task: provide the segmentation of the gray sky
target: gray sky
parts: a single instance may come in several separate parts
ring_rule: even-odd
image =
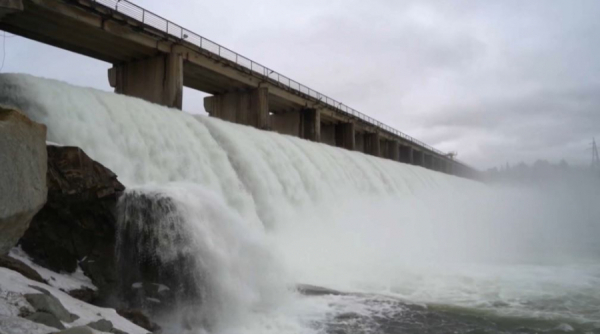
[[[516,1],[457,1],[261,0],[211,1],[181,0],[175,1],[139,0],[134,2],[227,47],[444,151],[458,151],[458,158],[478,168],[487,168],[506,163],[531,162],[537,159],[559,160],[563,158],[574,164],[589,164],[591,160],[590,145],[592,137],[600,137],[600,1],[563,0]],[[23,72],[62,80],[76,84],[109,90],[106,71],[111,65],[18,37],[6,38],[6,57],[3,72]],[[184,110],[203,113],[202,98],[204,94],[185,89]]]

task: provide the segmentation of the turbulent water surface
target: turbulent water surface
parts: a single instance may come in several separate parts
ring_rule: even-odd
[[[122,202],[128,234],[132,228],[143,230],[145,220],[130,212],[139,206],[139,198],[154,199],[168,198],[168,210],[152,216],[177,228],[163,231],[154,248],[164,261],[183,255],[193,258],[189,274],[204,297],[201,302],[188,301],[186,320],[165,315],[164,325],[174,332],[192,324],[191,333],[517,333],[600,332],[600,254],[597,244],[600,216],[598,184],[587,180],[553,180],[538,188],[496,187],[382,159],[205,117],[197,117],[136,99],[22,75],[1,75],[0,80],[0,103],[21,109],[34,120],[48,125],[48,141],[82,147],[90,156],[112,169],[129,189]],[[319,289],[295,289],[301,283],[337,290],[324,293]]]

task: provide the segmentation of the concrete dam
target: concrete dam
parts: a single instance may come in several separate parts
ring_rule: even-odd
[[[360,152],[457,176],[478,179],[479,171],[426,144],[271,69],[127,1],[113,0],[0,0],[0,29],[21,36],[113,64],[108,74],[108,80],[117,93],[135,97],[169,107],[182,109],[183,86],[211,94],[204,101],[204,107],[210,116],[237,123]]]

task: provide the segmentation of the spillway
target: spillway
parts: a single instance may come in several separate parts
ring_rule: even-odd
[[[231,333],[326,333],[331,323],[347,323],[336,316],[347,313],[397,318],[407,311],[400,306],[392,313],[389,302],[368,303],[364,296],[306,298],[297,294],[293,287],[300,283],[396,298],[409,303],[429,303],[487,310],[497,315],[570,319],[588,324],[599,324],[600,315],[587,312],[590,303],[600,302],[600,288],[591,293],[591,301],[577,301],[575,296],[590,286],[600,287],[600,268],[597,264],[565,267],[553,262],[551,267],[539,265],[564,253],[564,246],[583,245],[572,253],[589,255],[585,236],[597,231],[598,209],[581,208],[589,213],[574,223],[571,209],[565,208],[533,190],[494,189],[484,184],[364,154],[162,107],[141,100],[26,75],[6,74],[0,75],[0,104],[19,108],[35,121],[48,125],[48,142],[81,147],[87,154],[115,172],[128,189],[122,201],[123,212],[140,207],[139,198],[170,198],[169,212],[153,212],[162,220],[175,218],[178,233],[164,236],[164,242],[159,244],[161,260],[186,252],[199,259],[193,266],[200,290],[209,291],[202,307],[196,308],[198,332]],[[546,306],[551,298],[567,298],[572,304],[566,311]],[[134,218],[127,220],[128,232],[144,230],[144,220]],[[376,325],[355,328],[355,332],[375,332]],[[185,243],[173,242],[179,234],[188,236]],[[562,226],[565,220],[573,223],[566,234]],[[554,295],[548,296],[547,285],[555,285]],[[519,267],[515,263],[524,259],[531,266]]]

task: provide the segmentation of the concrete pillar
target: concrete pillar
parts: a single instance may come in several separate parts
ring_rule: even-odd
[[[439,171],[439,162],[437,157],[433,156],[432,155],[431,169],[437,171]]]
[[[270,122],[272,130],[282,134],[293,135],[291,136],[301,137],[302,123],[301,112],[292,110],[281,113],[273,114],[270,117]]]
[[[364,137],[365,145],[365,153],[368,154],[379,157],[381,156],[380,143],[380,138],[379,133],[365,133]]]
[[[355,130],[355,126],[354,122],[342,122],[344,123],[339,123],[335,125],[335,132],[336,146],[350,150],[355,150],[356,145]]]
[[[409,164],[413,164],[413,151],[412,147],[405,145],[400,145],[399,150],[399,161]]]
[[[270,130],[270,119],[268,105],[268,87],[260,87],[249,91],[229,92],[224,94],[206,97],[204,101],[205,110],[213,117],[244,125],[252,126],[259,129]]]
[[[399,146],[399,142],[394,140],[390,140],[389,142],[388,140],[388,158],[395,161],[399,161],[399,152],[400,154]]]
[[[169,107],[182,109],[183,81],[183,59],[181,54],[171,53],[140,60],[114,65],[108,72],[110,86],[115,88],[115,93],[141,98],[147,101]]]
[[[332,146],[336,146],[335,125],[333,124],[328,124],[322,123],[321,126],[321,142]]]
[[[321,130],[320,109],[304,109],[301,111],[302,119],[302,130],[303,138],[309,140],[317,142],[321,142]]]

